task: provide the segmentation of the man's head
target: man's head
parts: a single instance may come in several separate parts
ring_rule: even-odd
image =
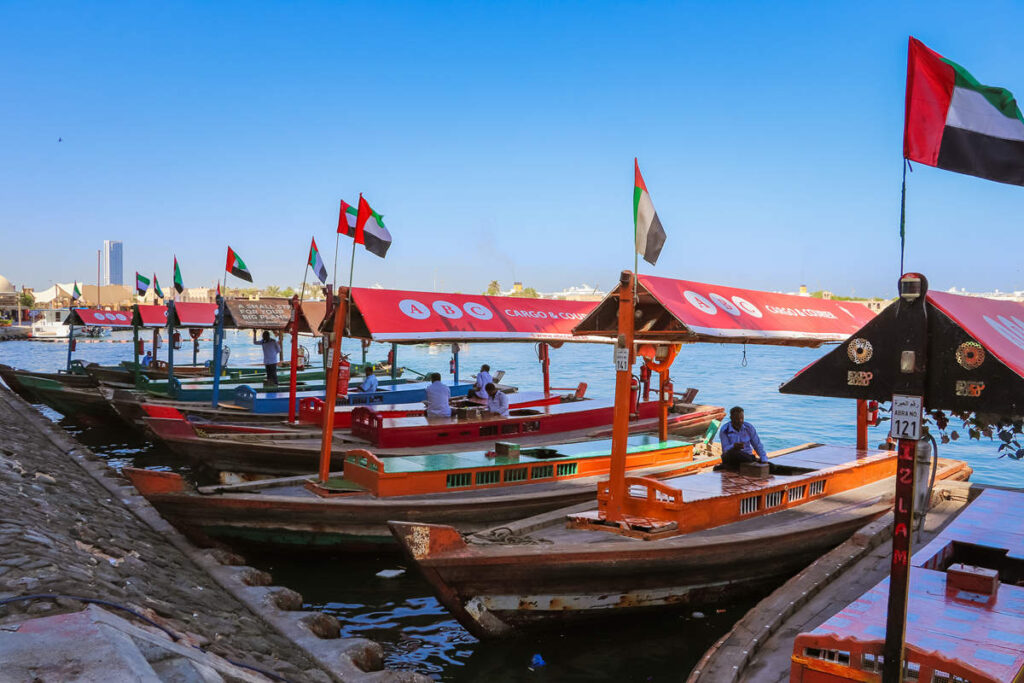
[[[441,376],[438,372],[434,372],[430,374],[430,378],[431,382],[437,382],[441,381]]]
[[[491,397],[495,396],[498,392],[496,387],[494,383],[488,383],[485,387],[487,394]]]
[[[266,342],[270,341],[271,337],[270,332],[265,330],[262,334],[262,339],[265,343]]]
[[[481,371],[484,372],[489,372],[490,368],[489,365],[485,364],[484,363],[481,367]]]
[[[742,407],[736,406],[730,410],[730,422],[734,428],[739,429],[743,425],[744,419],[744,411]]]
[[[365,374],[366,377],[369,377],[374,374],[372,367],[368,366],[366,369]]]
[[[145,354],[146,357],[150,357],[152,356],[152,352],[149,350],[147,350]]]

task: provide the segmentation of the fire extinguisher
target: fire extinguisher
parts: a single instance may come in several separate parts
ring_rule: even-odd
[[[77,346],[77,340],[73,336],[69,341],[70,350],[73,352],[76,350]]]
[[[455,371],[455,359],[453,355],[450,359],[449,368],[449,372],[454,375]]]
[[[659,389],[662,394],[662,400],[666,402],[670,408],[674,405],[674,390],[672,382],[666,382],[664,386]]]
[[[181,336],[179,332],[175,331],[172,336],[173,348],[178,351],[181,347]]]
[[[389,365],[393,365],[395,360],[394,350],[393,348],[388,352],[387,357],[387,362]]]
[[[339,366],[338,376],[336,390],[338,395],[344,396],[348,394],[349,384],[351,377],[350,364],[346,358],[342,356]]]
[[[640,369],[640,376],[639,380],[642,387],[643,395],[643,399],[645,402],[649,400],[651,381],[651,377],[652,373],[650,368],[644,363]]]
[[[138,355],[144,355],[145,351],[145,344],[144,340],[140,339],[137,342],[137,351]]]
[[[322,338],[318,340],[317,347],[317,351],[318,355],[323,355],[324,353],[324,343],[323,338]]]
[[[629,402],[631,415],[636,415],[638,412],[639,390],[640,382],[636,375],[631,375],[630,392],[630,397]]]
[[[879,422],[878,412],[879,406],[878,402],[874,400],[870,400],[868,403],[866,421],[868,426],[877,426]]]

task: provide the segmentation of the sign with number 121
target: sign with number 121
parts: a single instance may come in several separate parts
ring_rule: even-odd
[[[923,400],[920,396],[893,395],[891,421],[890,436],[897,439],[908,439],[915,440],[921,438],[922,432],[922,420]]]

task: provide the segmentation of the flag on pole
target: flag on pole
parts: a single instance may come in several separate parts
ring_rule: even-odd
[[[310,249],[308,261],[308,265],[312,267],[315,273],[320,280],[322,284],[325,284],[328,276],[327,270],[315,242],[315,238],[313,238]]]
[[[74,302],[78,301],[81,297],[81,293],[76,281],[75,281],[71,297],[71,301]]]
[[[153,286],[156,297],[162,299],[164,298],[164,295],[158,281],[156,274],[154,274],[153,281]]]
[[[1012,94],[1006,89],[981,84],[961,66],[931,50],[912,36],[909,41],[905,109],[904,158],[927,165],[1009,184],[1024,185],[1024,118]]]
[[[216,296],[219,297],[221,296],[221,288],[219,280],[216,284]]]
[[[645,261],[655,265],[666,240],[666,234],[655,210],[640,171],[636,157],[635,159],[635,182],[633,202],[636,253],[642,256]]]
[[[253,281],[251,274],[243,261],[233,250],[229,245],[227,253],[226,271],[239,278],[247,281],[251,283]]]
[[[391,234],[385,226],[381,215],[373,211],[365,200],[361,198],[361,205],[365,205],[364,213],[369,212],[364,222],[361,239],[357,238],[358,209],[348,204],[343,199],[341,203],[337,233],[353,238],[358,244],[364,244],[365,249],[379,257],[384,258],[392,242]]]
[[[183,281],[180,270],[177,260],[175,255],[174,260],[173,285],[178,294],[182,293],[184,288],[183,285]]]
[[[150,280],[140,274],[141,273],[136,272],[136,288],[138,296],[144,296],[148,290],[150,285]]]

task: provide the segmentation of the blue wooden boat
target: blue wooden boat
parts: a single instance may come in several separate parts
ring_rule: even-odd
[[[389,386],[385,385],[375,392],[351,392],[345,396],[338,396],[337,405],[365,405],[410,403],[426,401],[425,391],[429,383],[417,382]],[[235,388],[233,403],[238,407],[256,414],[278,413],[287,412],[290,397],[288,391],[267,391],[257,390],[247,385],[241,385]],[[473,383],[460,383],[449,386],[452,398],[466,396]],[[321,389],[298,391],[296,395],[299,400],[306,398],[324,398],[325,392]]]

